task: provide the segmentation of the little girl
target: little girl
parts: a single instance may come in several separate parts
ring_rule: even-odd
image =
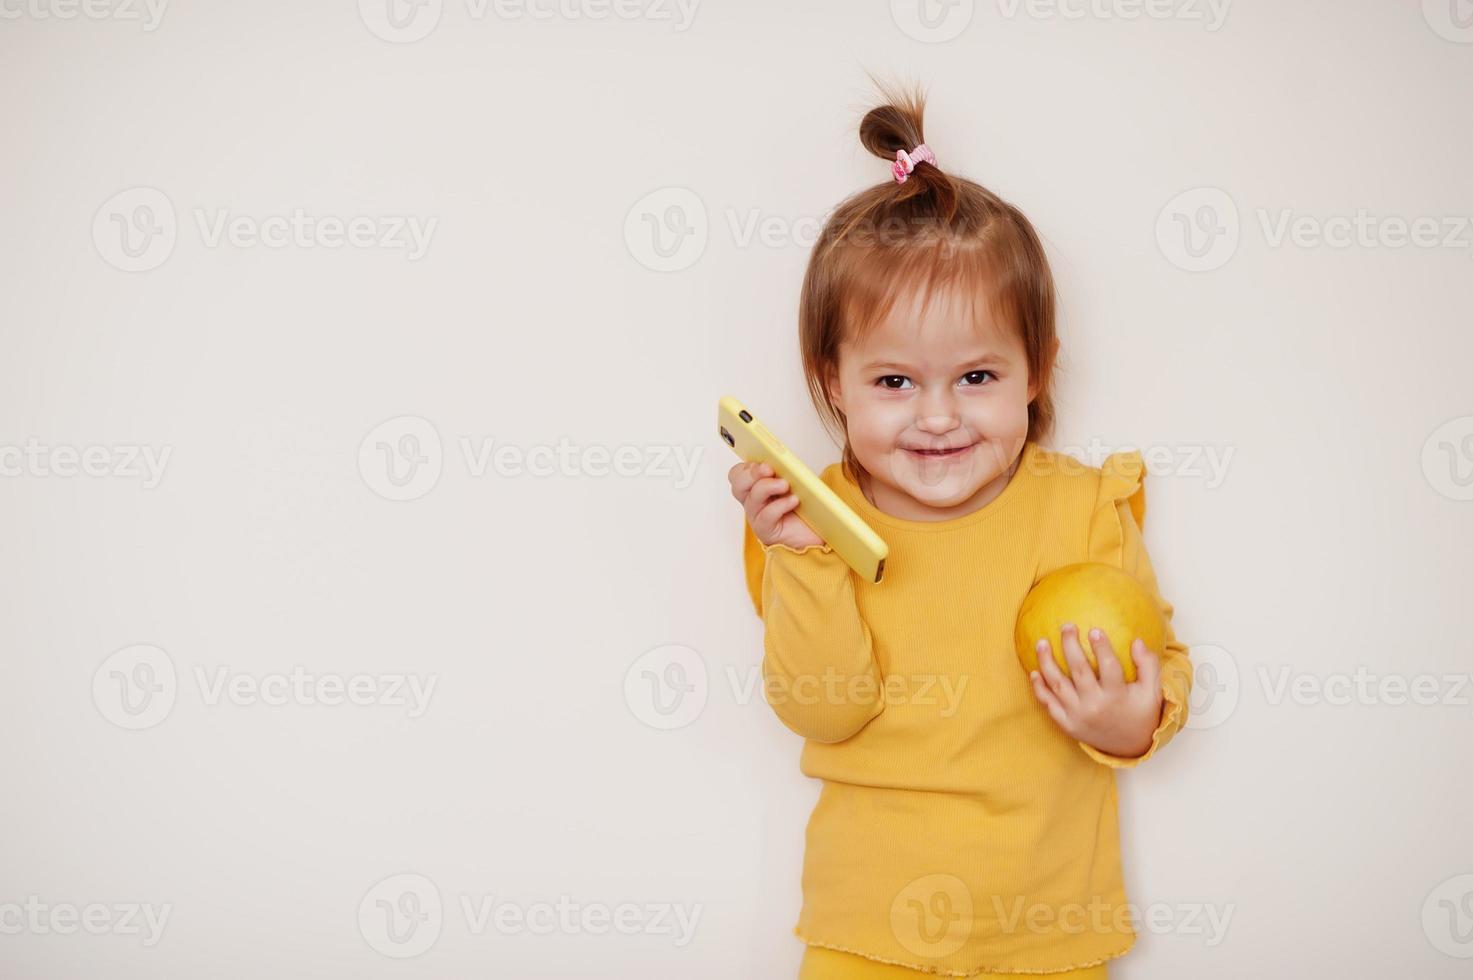
[[[807,944],[799,980],[1034,974],[1097,980],[1136,940],[1122,881],[1114,770],[1149,759],[1185,723],[1191,675],[1187,648],[1176,640],[1142,539],[1144,466],[1139,452],[1115,452],[1097,469],[1042,447],[1055,418],[1050,386],[1056,355],[1054,282],[1038,237],[1024,214],[980,185],[945,172],[924,142],[922,93],[892,93],[860,123],[861,143],[892,165],[892,179],[850,197],[834,211],[814,248],[802,288],[799,325],[803,366],[812,400],[826,424],[843,436],[843,460],[824,469],[822,479],[888,542],[884,582],[863,582],[794,511],[798,500],[766,464],[738,464],[728,478],[745,511],[746,583],[765,628],[764,696],[785,725],[805,738],[800,769],[824,782],[806,831],[802,910],[794,932]],[[1128,684],[1106,638],[1090,634],[1101,667],[1092,670],[1079,643],[1083,622],[1063,628],[1064,675],[1044,642],[1038,670],[1026,675],[1013,650],[1013,628],[1023,598],[1043,574],[1085,560],[1127,569],[1154,595],[1168,625],[1163,651],[1132,645],[1138,676]]]

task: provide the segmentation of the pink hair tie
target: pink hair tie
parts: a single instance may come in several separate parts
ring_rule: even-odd
[[[927,162],[936,166],[936,159],[933,153],[925,143],[921,143],[914,150],[909,153],[902,149],[897,151],[896,159],[892,167],[893,176],[897,183],[903,184],[918,162]]]

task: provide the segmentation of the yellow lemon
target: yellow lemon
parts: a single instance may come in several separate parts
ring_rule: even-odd
[[[1061,630],[1064,623],[1073,623],[1077,628],[1081,648],[1098,675],[1098,664],[1088,634],[1095,627],[1104,632],[1120,661],[1126,682],[1133,681],[1137,673],[1130,652],[1134,639],[1141,638],[1149,650],[1161,655],[1165,641],[1166,623],[1154,598],[1135,577],[1115,566],[1091,562],[1065,566],[1047,574],[1028,593],[1019,612],[1014,636],[1017,655],[1026,672],[1038,669],[1038,657],[1035,646],[1039,639],[1048,638],[1055,661],[1066,676],[1070,671],[1062,649]]]

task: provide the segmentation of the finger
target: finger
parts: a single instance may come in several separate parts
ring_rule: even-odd
[[[1078,691],[1083,696],[1098,689],[1099,685],[1093,668],[1089,663],[1080,644],[1077,628],[1074,623],[1064,623],[1062,629],[1062,645],[1066,661],[1070,668],[1070,674]]]
[[[1101,688],[1111,692],[1124,687],[1124,670],[1107,635],[1096,627],[1090,631],[1089,639],[1098,667]]]
[[[740,502],[744,500],[756,478],[748,463],[738,463],[730,468],[728,472],[728,479],[732,496]]]
[[[1039,671],[1030,671],[1030,683],[1037,698],[1045,707],[1049,714],[1060,727],[1067,730],[1069,723],[1068,715],[1046,683]]]
[[[752,485],[745,499],[744,504],[749,518],[755,520],[756,514],[762,510],[773,498],[787,493],[789,489],[786,481],[775,477],[757,479]]]
[[[1137,675],[1136,682],[1141,684],[1148,690],[1160,692],[1161,661],[1158,655],[1146,647],[1144,641],[1137,639],[1133,643],[1132,652],[1137,668]]]
[[[774,498],[771,502],[761,509],[753,521],[753,528],[759,538],[772,537],[778,533],[784,515],[799,505],[796,493]]]
[[[1049,641],[1046,638],[1039,640],[1035,648],[1038,655],[1039,670],[1049,688],[1056,696],[1066,711],[1072,711],[1078,702],[1077,692],[1069,677],[1065,675],[1056,662]]]
[[[744,501],[756,481],[763,477],[772,475],[771,467],[764,463],[752,462],[735,464],[728,472],[728,476],[733,496],[739,501]]]

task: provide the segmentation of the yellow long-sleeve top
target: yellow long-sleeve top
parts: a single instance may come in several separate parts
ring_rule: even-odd
[[[1145,512],[1143,460],[1138,452],[1114,453],[1097,469],[1029,442],[1006,489],[984,507],[956,519],[922,523],[890,516],[872,506],[840,462],[827,467],[820,477],[877,531],[890,547],[884,581],[861,581],[829,546],[762,545],[745,524],[744,554],[747,589],[765,626],[763,671],[766,699],[786,726],[805,738],[800,770],[824,782],[806,831],[802,910],[793,932],[806,942],[942,975],[1057,972],[1095,964],[1127,952],[1136,938],[1122,880],[1114,769],[1136,765],[1159,750],[1186,721],[1191,674],[1187,648],[1177,641],[1140,534]],[[1079,561],[1107,562],[1129,571],[1155,595],[1169,627],[1162,662],[1163,712],[1148,751],[1136,758],[1112,757],[1064,734],[1037,699],[1013,649],[1013,629],[1023,598],[1043,574]]]

